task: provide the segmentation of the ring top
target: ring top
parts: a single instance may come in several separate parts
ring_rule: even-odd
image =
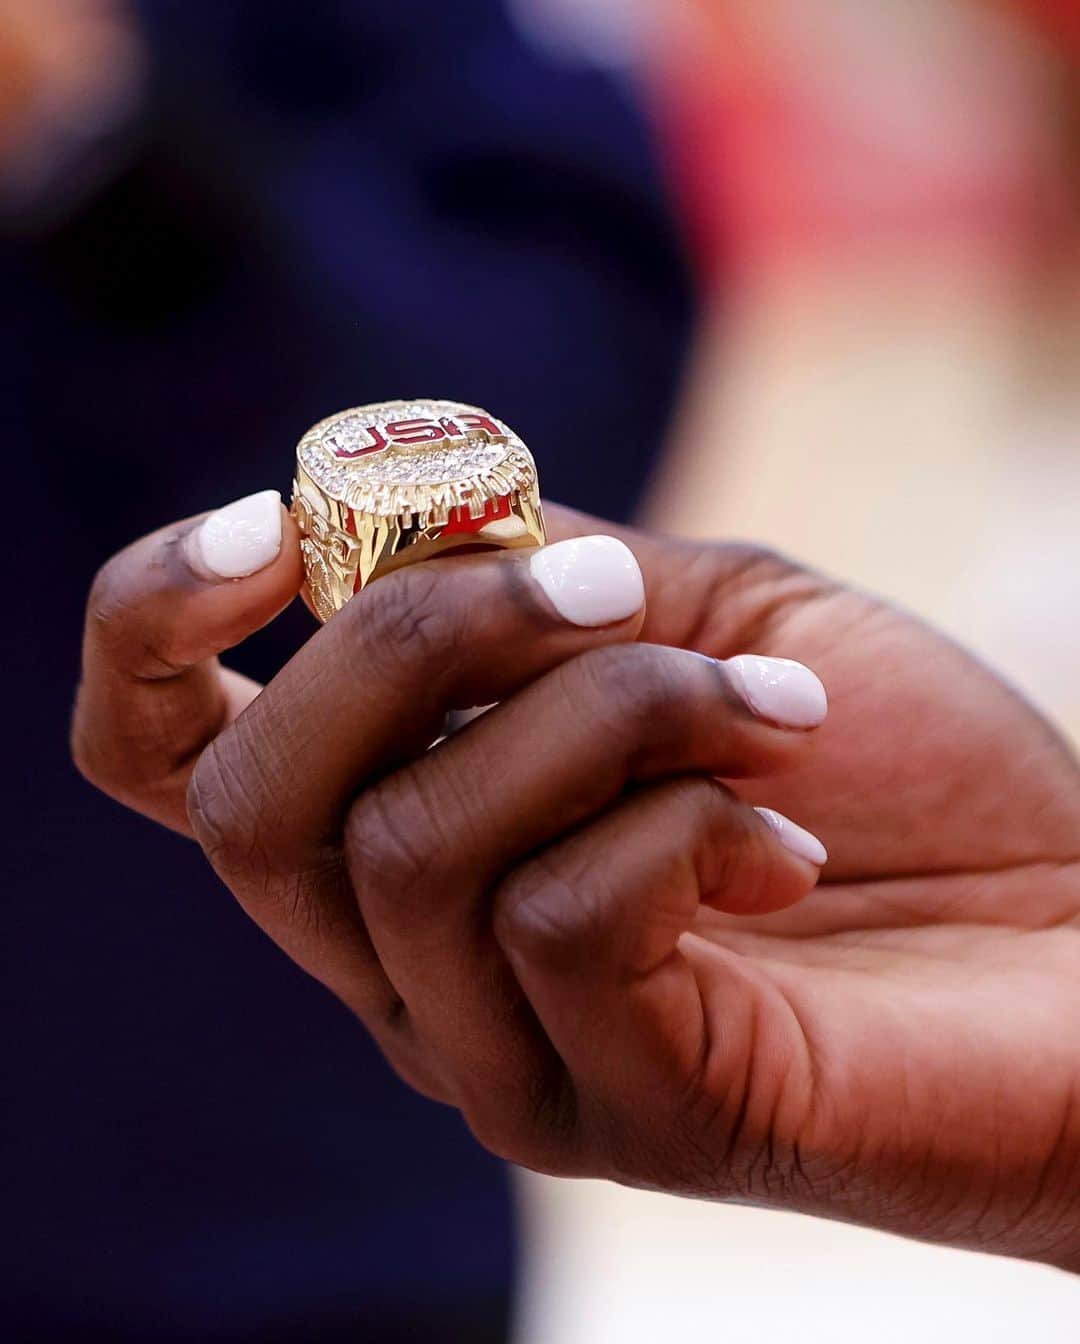
[[[536,486],[535,464],[525,444],[507,425],[480,408],[455,401],[417,400],[375,403],[342,411],[319,422],[304,435],[297,448],[298,461],[311,480],[331,498],[354,510],[387,517],[418,516],[421,523],[464,507],[472,514],[482,513],[489,501],[518,493]]]

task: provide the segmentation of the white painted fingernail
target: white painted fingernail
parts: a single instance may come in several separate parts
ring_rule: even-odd
[[[774,810],[758,806],[755,810],[775,834],[783,846],[799,857],[818,867],[824,866],[828,858],[827,850],[820,840],[810,832]]]
[[[615,537],[596,535],[559,542],[537,551],[530,560],[530,572],[557,611],[566,620],[578,626],[597,627],[625,620],[639,611],[645,602],[644,584],[639,566],[631,550]]]
[[[243,498],[217,511],[204,520],[197,533],[199,557],[211,573],[222,578],[236,578],[250,576],[268,565],[279,553],[282,538],[280,493],[275,490],[265,490]]]
[[[781,727],[796,729],[812,729],[824,722],[828,711],[827,693],[819,678],[805,665],[791,660],[742,654],[727,661],[727,667],[731,670],[735,687],[754,714]]]

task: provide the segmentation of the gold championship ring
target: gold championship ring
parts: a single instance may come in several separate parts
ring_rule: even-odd
[[[463,547],[511,547],[543,545],[546,539],[535,464],[525,444],[508,426],[479,408],[448,401],[389,401],[346,410],[321,421],[306,433],[298,445],[292,509],[300,530],[308,596],[319,619],[325,622],[371,580],[402,566]]]

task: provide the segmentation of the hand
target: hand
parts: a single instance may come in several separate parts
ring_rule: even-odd
[[[94,598],[75,739],[84,770],[126,801],[183,829],[182,790],[190,774],[191,825],[216,868],[256,921],[363,1018],[400,1074],[420,1089],[460,1107],[482,1143],[535,1169],[838,1216],[918,1237],[1076,1266],[1080,1263],[1080,954],[1078,950],[1080,786],[1071,753],[1032,709],[968,655],[908,616],[763,551],[676,543],[622,532],[644,571],[648,609],[593,628],[561,620],[523,555],[460,557],[382,578],[320,632],[226,730],[220,729],[240,701],[202,657],[239,639],[291,596],[299,580],[290,537],[269,569],[234,584],[209,584],[184,564],[192,548],[164,533],[107,566]],[[789,673],[803,699],[766,701],[744,674],[759,664],[723,661],[748,652],[810,663],[830,689],[831,716],[818,732],[809,674]],[[790,824],[774,831],[748,804],[769,804],[821,834],[831,854],[819,889],[812,842]],[[493,701],[500,705],[429,751],[446,709]],[[556,538],[612,530],[594,520],[552,509]]]

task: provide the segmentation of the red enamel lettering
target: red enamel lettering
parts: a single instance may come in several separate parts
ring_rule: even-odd
[[[407,445],[438,441],[446,437],[446,431],[434,421],[423,419],[393,421],[386,426],[387,432],[393,441],[403,445]]]
[[[467,428],[484,430],[492,436],[497,437],[501,436],[502,432],[495,422],[486,416],[478,414],[467,414],[460,417],[461,421]]]
[[[336,447],[334,454],[338,459],[353,459],[382,450],[387,446],[387,439],[375,425],[365,425],[364,430],[373,440],[372,445],[354,450],[348,450]]]

